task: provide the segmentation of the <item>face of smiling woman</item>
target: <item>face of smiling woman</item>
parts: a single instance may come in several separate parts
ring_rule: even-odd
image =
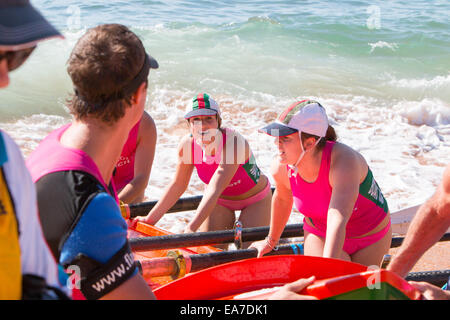
[[[198,144],[203,145],[209,145],[215,141],[215,137],[218,132],[219,123],[216,115],[208,115],[206,116],[195,116],[189,119],[190,129],[191,133]]]
[[[277,137],[274,142],[278,148],[278,152],[277,156],[280,163],[288,165],[294,165],[297,161],[302,151],[300,144],[300,138],[298,132],[285,136]]]

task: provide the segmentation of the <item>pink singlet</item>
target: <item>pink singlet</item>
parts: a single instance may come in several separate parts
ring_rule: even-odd
[[[243,194],[253,188],[258,183],[261,172],[257,165],[252,153],[247,161],[239,166],[229,185],[224,190],[221,195],[230,196],[235,196]],[[223,146],[226,145],[227,136],[232,134],[233,130],[226,128],[221,130],[222,134],[222,143],[219,149],[214,156],[210,156],[204,155],[202,148],[193,139],[192,144],[192,148],[193,162],[197,170],[198,176],[205,184],[209,184],[212,177],[220,164],[221,160]],[[241,210],[251,204],[261,200],[271,191],[269,182],[268,181],[266,188],[259,193],[247,199],[241,200],[228,200],[219,198],[217,203],[232,210]]]
[[[119,191],[129,183],[134,177],[134,168],[135,158],[137,146],[137,141],[139,130],[139,126],[141,122],[140,120],[130,131],[128,138],[124,146],[120,157],[118,162],[117,162],[113,177],[114,182],[117,189]]]
[[[52,132],[40,143],[39,148],[30,155],[27,160],[27,166],[35,183],[42,177],[53,172],[66,171],[81,171],[89,173],[99,181],[105,190],[109,192],[115,199],[119,205],[119,202],[114,183],[111,179],[110,188],[106,185],[96,164],[87,153],[81,150],[63,146],[60,142],[61,137],[66,130],[70,127],[70,123]],[[45,158],[45,162],[41,160]]]
[[[369,168],[366,178],[360,185],[359,192],[351,217],[348,222],[346,228],[346,238],[343,250],[350,255],[359,250],[379,240],[389,231],[390,224],[381,231],[366,237],[355,239],[348,239],[357,237],[366,233],[372,230],[385,218],[388,213],[388,206],[384,197]],[[309,232],[321,237],[325,238],[327,225],[327,217],[332,190],[329,181],[329,177],[331,158],[331,153],[335,142],[327,141],[326,145],[323,150],[320,168],[318,176],[315,182],[309,183],[302,179],[299,174],[289,177],[295,205],[299,212],[306,217],[310,218],[315,228],[311,228],[304,220],[304,229]]]

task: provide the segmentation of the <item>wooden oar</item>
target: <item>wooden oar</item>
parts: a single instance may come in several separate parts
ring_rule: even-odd
[[[221,231],[199,232],[184,234],[177,234],[158,236],[134,238],[128,240],[133,251],[143,251],[152,250],[171,249],[185,247],[192,247],[205,245],[231,243],[235,240],[235,230],[219,230]],[[242,230],[242,242],[262,240],[269,234],[269,226],[262,227],[244,228]],[[303,224],[291,224],[286,226],[281,236],[282,238],[299,237],[303,237]]]
[[[166,212],[168,213],[195,210],[198,206],[202,198],[201,194],[200,196],[194,196],[181,198]],[[124,205],[124,210],[127,210],[129,213],[126,218],[134,218],[138,216],[146,216],[155,205],[156,205],[157,201],[150,201],[146,202]]]
[[[391,248],[393,248],[401,246],[402,242],[404,241],[404,237],[393,237],[392,240],[391,244]],[[450,233],[445,233],[440,239],[439,241],[450,241]]]

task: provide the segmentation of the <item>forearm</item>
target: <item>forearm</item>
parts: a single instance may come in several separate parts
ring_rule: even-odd
[[[292,198],[284,199],[278,196],[276,189],[272,200],[271,211],[271,219],[270,224],[269,237],[276,242],[278,242],[285,227],[289,219],[292,210],[293,202]]]
[[[329,209],[327,220],[327,228],[324,249],[323,253],[323,257],[330,258],[339,258],[345,241],[347,219],[339,213],[339,211],[335,209]]]
[[[229,184],[237,170],[239,165],[235,164],[231,165],[221,165],[217,169],[206,188],[205,193],[197,209],[194,217],[188,225],[189,228],[193,231],[197,230],[212,212],[217,205],[217,201],[222,193],[226,188]]]
[[[388,270],[395,272],[404,278],[408,273],[426,251],[437,242],[446,231],[450,225],[447,217],[438,214],[433,205],[433,200],[429,200],[422,206],[419,209],[411,223],[402,245],[388,267]]]
[[[144,193],[147,186],[148,180],[148,178],[142,175],[139,175],[132,180],[119,192],[118,196],[120,200],[126,203],[135,203]]]
[[[196,211],[194,218],[190,221],[188,225],[191,230],[196,231],[207,218],[213,211],[217,203],[217,201],[220,195],[218,192],[213,192],[207,190],[200,203]]]
[[[186,190],[187,186],[179,184],[175,182],[172,182],[165,191],[163,195],[147,216],[146,220],[150,223],[154,224],[158,222],[161,218],[176,202]]]

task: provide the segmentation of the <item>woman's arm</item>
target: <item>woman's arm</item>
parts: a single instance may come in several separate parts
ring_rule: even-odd
[[[229,184],[236,172],[240,164],[222,164],[218,166],[218,167],[206,189],[201,201],[196,211],[194,218],[190,221],[186,227],[185,232],[195,232],[201,225],[211,213],[215,207],[218,199],[224,190]]]
[[[134,167],[134,177],[119,193],[119,199],[126,203],[130,203],[142,201],[141,197],[144,193],[146,187],[147,187],[149,179],[154,158],[157,135],[156,125],[150,115],[144,112],[139,129],[139,137],[138,135]]]
[[[277,159],[274,159],[271,166],[271,173],[275,181],[276,186],[271,205],[271,217],[269,234],[266,240],[256,242],[250,246],[258,249],[258,258],[269,252],[276,246],[291,214],[293,203],[293,197],[287,172],[286,165],[280,164]]]
[[[344,244],[346,233],[346,226],[352,214],[354,206],[358,196],[361,177],[361,164],[357,154],[352,150],[346,148],[341,150],[336,150],[336,154],[332,158],[329,178],[330,184],[333,189],[327,216],[327,228],[324,248],[323,257],[335,258],[339,258]]]
[[[185,191],[187,189],[193,170],[194,166],[189,159],[190,159],[190,151],[191,137],[184,137],[178,148],[178,161],[175,175],[172,181],[165,190],[163,195],[147,216],[137,218],[134,220],[146,222],[153,225],[157,223],[161,218],[175,203]]]
[[[272,202],[271,211],[271,218],[269,235],[269,239],[273,239],[277,244],[285,227],[292,211],[293,201],[293,197],[288,176],[286,165],[279,164],[276,160],[271,170],[276,186]]]
[[[221,156],[221,162],[211,179],[207,187],[194,217],[185,228],[185,232],[195,232],[212,212],[214,209],[220,196],[230,183],[237,171],[240,165],[246,162],[250,155],[250,150],[248,142],[237,132],[232,131],[227,133],[227,140]]]

